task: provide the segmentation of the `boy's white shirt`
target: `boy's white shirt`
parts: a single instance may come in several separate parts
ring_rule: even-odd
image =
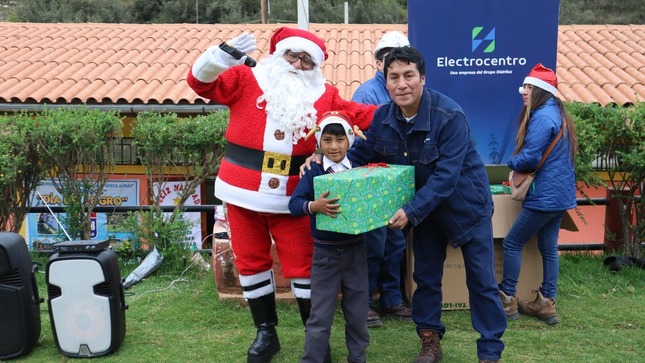
[[[325,156],[323,154],[323,166],[324,170],[328,170],[330,166],[334,172],[344,171],[345,170],[350,169],[352,168],[351,163],[347,157],[346,155],[343,160],[339,163],[336,163],[332,161]]]

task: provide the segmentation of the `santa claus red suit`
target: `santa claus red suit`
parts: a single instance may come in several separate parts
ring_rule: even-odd
[[[352,115],[359,128],[367,129],[376,107],[349,102],[340,97],[337,89],[325,81],[321,71],[321,64],[327,57],[324,42],[312,33],[301,29],[282,27],[275,31],[270,42],[270,56],[262,60],[253,69],[243,65],[244,58],[236,59],[217,46],[211,47],[197,59],[187,77],[188,84],[199,95],[229,107],[230,119],[226,134],[227,152],[221,163],[215,185],[215,195],[227,204],[227,216],[230,229],[230,237],[244,297],[248,302],[258,333],[247,355],[248,362],[268,362],[280,349],[276,331],[275,290],[270,250],[273,239],[281,263],[283,276],[291,280],[291,286],[299,307],[304,324],[309,315],[310,305],[310,272],[313,244],[307,217],[294,217],[289,214],[288,205],[289,199],[299,180],[299,166],[316,150],[316,141],[312,138],[305,140],[304,136],[314,126],[318,116],[327,111],[344,111]],[[251,35],[245,33],[229,41],[229,45],[245,53],[255,49],[256,39]]]

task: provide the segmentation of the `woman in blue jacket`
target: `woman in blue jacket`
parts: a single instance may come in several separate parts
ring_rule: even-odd
[[[525,79],[523,85],[520,89],[524,102],[521,114],[514,153],[508,163],[510,169],[525,172],[536,170],[543,155],[563,126],[565,131],[562,136],[537,172],[523,204],[523,209],[503,242],[504,252],[503,278],[500,287],[500,297],[508,320],[516,320],[519,313],[536,317],[548,324],[558,323],[555,305],[559,269],[558,248],[558,240],[560,225],[565,211],[576,207],[574,162],[577,146],[577,137],[572,118],[567,113],[561,100],[556,97],[557,89],[557,78],[554,71],[538,63]],[[515,296],[521,265],[521,251],[530,239],[537,236],[538,246],[541,255],[543,268],[543,281],[536,291],[537,296],[533,302],[520,302]]]

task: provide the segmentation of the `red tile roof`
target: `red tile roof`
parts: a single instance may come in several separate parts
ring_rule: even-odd
[[[269,39],[278,24],[160,24],[148,25],[126,24],[49,24],[0,22],[0,103],[27,104],[55,103],[126,104],[205,105],[207,101],[197,96],[186,84],[185,77],[191,64],[208,46],[219,43],[246,31],[256,35],[258,49],[251,53],[252,58],[259,59],[267,54]],[[623,105],[645,100],[645,25],[572,25],[559,27],[557,66],[560,90],[564,100]],[[324,76],[338,87],[342,96],[349,98],[360,84],[374,75],[373,51],[376,42],[384,32],[391,30],[407,31],[406,24],[311,24],[309,28],[326,41],[330,58],[323,65]]]

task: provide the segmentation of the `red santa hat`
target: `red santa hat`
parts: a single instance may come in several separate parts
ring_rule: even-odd
[[[346,132],[350,147],[355,140],[356,135],[364,139],[365,137],[361,130],[353,122],[348,114],[342,111],[329,111],[324,113],[318,121],[316,126],[308,133],[307,138],[314,132],[318,145],[320,142],[324,128],[328,125],[333,124],[340,124]]]
[[[557,92],[557,77],[555,73],[552,69],[545,67],[540,63],[537,63],[524,80],[523,84],[529,84],[540,88],[550,93],[555,96]],[[523,87],[520,87],[520,93],[523,93]]]
[[[319,66],[328,58],[325,45],[323,40],[310,32],[302,29],[285,27],[281,27],[275,31],[270,40],[270,55],[277,51],[279,55],[287,50],[291,50],[297,52],[305,52],[309,54],[314,62]]]

